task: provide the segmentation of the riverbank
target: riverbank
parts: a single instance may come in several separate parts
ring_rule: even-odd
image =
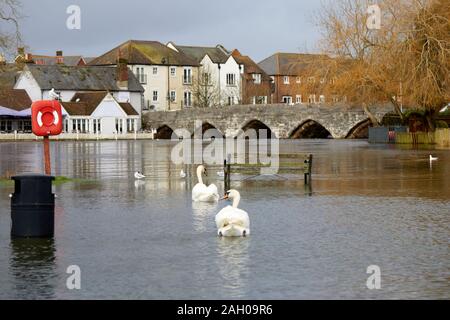
[[[64,133],[58,136],[50,137],[51,140],[61,141],[70,140],[90,141],[95,140],[151,140],[155,137],[153,133],[137,133],[115,134],[98,134],[68,133]],[[41,140],[43,137],[38,137],[31,133],[7,133],[3,134],[0,134],[0,141],[28,141]]]

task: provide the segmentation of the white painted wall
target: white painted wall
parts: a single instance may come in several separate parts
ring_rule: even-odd
[[[42,93],[40,88],[38,84],[32,75],[30,71],[24,70],[19,77],[14,87],[16,89],[22,89],[26,90],[27,93],[32,101],[42,100]]]

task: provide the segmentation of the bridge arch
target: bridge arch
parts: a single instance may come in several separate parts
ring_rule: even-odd
[[[348,139],[367,139],[368,135],[369,127],[372,126],[372,121],[371,123],[370,119],[367,119],[362,121],[357,124],[352,128],[350,130],[346,136],[345,138]]]
[[[308,119],[295,128],[289,135],[289,139],[325,139],[332,138],[332,135],[323,125],[316,121],[311,119]]]
[[[154,139],[167,140],[173,139],[172,138],[172,134],[173,136],[174,131],[172,128],[167,125],[164,125],[158,128],[154,137]]]
[[[242,135],[242,131],[244,134],[250,130],[255,130],[257,138],[259,139],[261,131],[259,130],[266,130],[266,138],[268,139],[275,138],[275,135],[271,128],[261,121],[259,120],[254,119],[245,123],[240,129]]]
[[[201,129],[200,127],[196,129],[192,135],[192,138],[195,138],[197,136],[201,137],[203,140],[205,133],[207,133],[209,139],[210,138],[214,137],[215,138],[224,138],[225,136],[217,127],[208,122],[204,122],[203,121]]]

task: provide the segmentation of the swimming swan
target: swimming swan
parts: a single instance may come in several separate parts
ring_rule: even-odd
[[[202,178],[202,174],[205,173],[206,175],[206,171],[205,166],[202,165],[198,166],[197,171],[198,182],[194,187],[192,190],[192,200],[194,201],[207,202],[217,202],[219,199],[218,190],[216,186],[217,185],[212,184],[208,186],[206,186],[203,182]]]
[[[429,158],[430,162],[435,161],[437,161],[439,159],[436,157],[431,156],[433,155],[429,155]]]
[[[142,173],[138,171],[134,173],[134,177],[139,180],[142,179],[146,178],[145,175],[142,174]]]
[[[216,215],[215,219],[216,225],[218,229],[218,235],[226,237],[235,237],[246,236],[250,234],[250,223],[248,213],[238,208],[240,200],[240,193],[235,190],[231,190],[226,193],[223,199],[233,199],[233,205],[224,208]]]

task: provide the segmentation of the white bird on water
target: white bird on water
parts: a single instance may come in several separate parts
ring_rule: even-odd
[[[429,158],[430,162],[437,161],[438,159],[438,157],[434,157],[431,155],[429,155]]]
[[[202,176],[203,172],[206,176],[206,170],[204,166],[200,165],[197,169],[198,182],[192,190],[192,200],[198,202],[216,202],[219,200],[219,196],[217,186],[213,184],[207,186],[203,183]]]
[[[186,178],[186,174],[183,169],[182,169],[180,173],[180,178]]]
[[[224,171],[218,171],[217,174],[217,176],[222,177],[226,176],[225,175]]]
[[[233,202],[232,206],[228,206],[224,208],[216,215],[215,219],[216,225],[218,229],[218,235],[225,237],[238,237],[242,236],[244,237],[250,235],[250,224],[249,217],[246,211],[239,209],[238,207],[240,200],[240,193],[236,190],[229,190],[226,194],[223,199],[233,199]]]
[[[142,179],[146,178],[147,177],[140,172],[138,171],[134,173],[134,177],[139,180]]]

